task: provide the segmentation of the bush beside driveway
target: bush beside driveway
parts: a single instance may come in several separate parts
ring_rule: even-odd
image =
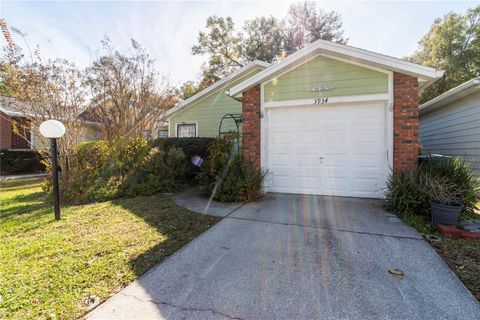
[[[106,299],[159,262],[183,246],[219,220],[217,218],[195,214],[176,205],[169,196],[156,195],[77,206],[67,206],[63,208],[61,221],[55,222],[46,193],[42,191],[40,179],[2,182],[0,198],[0,250],[2,257],[0,264],[0,319],[27,319],[46,318],[71,319],[86,313],[88,306],[83,302],[87,297],[92,296]]]

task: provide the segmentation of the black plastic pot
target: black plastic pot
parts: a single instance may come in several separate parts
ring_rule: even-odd
[[[451,205],[447,205],[441,204],[433,200],[429,200],[430,204],[432,213],[433,221],[435,224],[450,225],[456,225],[458,221],[459,216],[464,207],[464,205],[456,203]]]

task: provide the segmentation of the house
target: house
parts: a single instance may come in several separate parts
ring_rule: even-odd
[[[318,40],[277,63],[269,66],[258,61],[246,67],[253,68],[251,74],[241,69],[209,91],[205,90],[176,107],[169,114],[169,136],[215,136],[216,127],[222,117],[228,113],[240,114],[242,119],[242,134],[243,156],[257,167],[267,169],[269,173],[264,185],[265,191],[288,193],[364,197],[382,197],[388,175],[393,171],[412,168],[417,165],[418,147],[418,104],[419,91],[429,86],[443,75],[443,71],[361,49],[323,40]]]
[[[20,102],[10,97],[0,97],[0,149],[45,149],[49,148],[49,141],[41,135],[38,129],[31,122],[25,114],[27,107]],[[96,140],[100,138],[99,130],[94,122],[82,120],[82,127],[80,141],[87,141]]]
[[[261,61],[254,61],[212,85],[174,107],[166,113],[166,117],[168,124],[168,137],[217,137],[221,119],[224,115],[231,114],[241,114],[242,102],[232,98],[225,93],[228,89],[253,76],[270,65]],[[227,128],[233,129],[233,122],[226,123]]]
[[[480,176],[480,76],[458,86],[448,91],[425,103],[419,107],[420,127],[420,140],[422,148],[422,152],[426,154],[439,154],[451,156],[461,156],[472,163],[475,173]]]

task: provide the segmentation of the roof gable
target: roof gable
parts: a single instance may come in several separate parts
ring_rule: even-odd
[[[254,76],[239,84],[233,87],[229,91],[229,95],[237,97],[244,91],[253,86],[266,81],[280,74],[285,70],[302,64],[307,60],[316,55],[323,54],[349,61],[385,70],[394,71],[419,78],[419,83],[421,88],[429,85],[434,82],[442,76],[444,71],[435,69],[396,58],[380,54],[354,47],[323,40],[317,40],[304,48],[299,50],[281,62],[273,65]]]
[[[228,86],[228,84],[234,82],[245,75],[258,69],[264,69],[271,65],[262,61],[257,61],[252,62],[236,71],[228,76],[220,80],[186,100],[180,103],[173,108],[167,111],[166,116],[168,118],[178,113],[204,98],[214,93],[223,87]]]
[[[388,93],[388,72],[375,70],[322,55],[318,55],[298,66],[270,79],[264,83],[264,102],[283,100],[312,99],[319,97],[327,97],[366,94]]]

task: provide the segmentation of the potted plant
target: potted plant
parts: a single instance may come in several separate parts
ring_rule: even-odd
[[[430,177],[428,183],[429,201],[432,213],[433,224],[453,225],[457,224],[459,216],[465,206],[460,201],[460,196],[463,190],[459,190],[458,186],[451,182],[446,177]]]

